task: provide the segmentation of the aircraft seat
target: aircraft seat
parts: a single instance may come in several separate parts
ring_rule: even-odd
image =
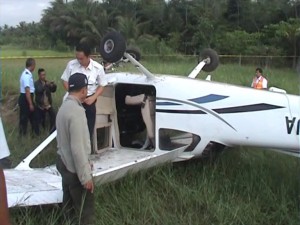
[[[155,107],[155,100],[154,96],[148,96],[144,94],[139,94],[141,95],[131,96],[127,95],[125,98],[125,103],[128,105],[141,105],[141,112],[143,120],[146,126],[147,134],[147,138],[143,147],[141,148],[147,148],[149,144],[153,145],[154,147],[155,141],[155,131],[154,127]],[[149,142],[150,139],[150,143]]]

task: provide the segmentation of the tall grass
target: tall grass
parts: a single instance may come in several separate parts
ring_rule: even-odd
[[[100,186],[95,191],[97,224],[126,224],[130,225],[157,224],[171,225],[192,224],[283,224],[299,224],[299,196],[299,159],[277,153],[262,150],[264,149],[239,147],[225,151],[213,162],[195,160],[182,163],[170,164],[133,174],[113,183]],[[43,133],[41,137],[27,138],[18,138],[18,111],[12,111],[13,105],[8,101],[16,101],[19,91],[19,76],[24,67],[25,59],[20,60],[2,60],[2,66],[3,106],[12,108],[2,109],[2,113],[8,111],[13,115],[2,116],[8,143],[12,154],[11,158],[14,166],[34,148],[47,136],[47,132]],[[42,224],[71,224],[64,219],[58,206],[50,206],[32,207],[11,209],[10,213],[13,224],[31,225]],[[213,80],[249,86],[254,75],[255,66],[221,65],[216,71],[212,72]],[[196,63],[196,59],[191,58],[182,60],[164,62],[156,60],[142,62],[149,70],[155,73],[163,73],[179,75],[187,75],[192,70]],[[58,85],[57,93],[53,94],[56,109],[60,104],[64,92],[60,83],[60,77],[69,59],[37,59],[37,68],[42,67],[46,69],[49,80],[54,80]],[[265,69],[270,86],[277,86],[295,94],[299,93],[298,75],[293,70]],[[33,163],[37,166],[53,163],[56,150],[55,142]],[[135,71],[130,64],[117,68],[117,70]],[[202,73],[198,77],[205,78],[206,74]],[[38,77],[35,72],[34,77]]]
[[[60,52],[52,50],[44,50],[34,49],[36,50],[28,49],[24,49],[23,47],[17,46],[5,45],[0,47],[0,56],[5,58],[6,57],[32,57],[39,56],[37,57],[45,56],[49,57],[54,56],[61,57],[59,56],[64,56],[68,55],[70,56],[74,55],[70,52]]]
[[[253,153],[249,150],[239,150],[235,149],[224,153],[213,163],[206,163],[199,161],[195,161],[169,165],[131,176],[118,182],[101,187],[98,193],[101,197],[100,205],[104,207],[105,211],[97,216],[105,220],[104,224],[298,224],[298,207],[294,208],[298,203],[297,195],[299,187],[295,181],[299,167],[296,161],[286,166],[291,158],[257,152]],[[274,164],[277,160],[286,161],[280,165]],[[272,157],[270,161],[265,160],[268,156]]]

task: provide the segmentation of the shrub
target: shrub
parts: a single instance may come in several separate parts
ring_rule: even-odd
[[[58,40],[56,43],[55,50],[62,52],[66,52],[70,50],[69,49],[68,45],[65,44],[62,40]]]

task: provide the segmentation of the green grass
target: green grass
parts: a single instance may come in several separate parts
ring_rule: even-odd
[[[273,152],[264,151],[264,149],[239,147],[225,151],[219,156],[215,162],[206,162],[195,160],[183,163],[170,164],[137,173],[126,177],[116,182],[97,187],[95,194],[97,224],[126,224],[130,225],[155,224],[159,225],[204,224],[247,224],[251,225],[260,224],[299,224],[299,196],[299,159]],[[7,140],[12,154],[11,158],[14,166],[42,141],[47,136],[46,131],[40,138],[18,138],[18,112],[12,110],[18,95],[19,85],[19,76],[24,66],[24,59],[6,60],[1,60],[2,68],[3,105],[7,108],[2,109],[2,118],[5,128]],[[63,220],[60,209],[55,205],[49,206],[20,208],[10,209],[11,219],[14,225],[59,224],[70,224]],[[238,85],[249,86],[256,66],[220,65],[218,69],[211,73],[213,80],[231,83]],[[191,57],[183,60],[164,62],[160,60],[148,60],[142,63],[153,73],[164,73],[180,75],[188,75],[197,61]],[[269,79],[270,86],[277,86],[284,89],[293,94],[299,94],[299,78],[296,72],[290,69],[273,69],[264,70]],[[64,92],[60,83],[60,77],[69,59],[37,59],[37,68],[42,67],[46,68],[48,79],[58,83],[58,89],[54,96],[55,107],[59,107]],[[34,165],[43,165],[53,163],[56,150],[55,142],[47,148],[49,149],[34,161]],[[130,64],[117,68],[117,70],[136,71]],[[202,73],[198,76],[204,79],[206,74]],[[34,77],[38,77],[35,72]]]
[[[2,83],[3,89],[2,93],[4,97],[8,93],[12,92],[15,93],[19,93],[19,81],[20,75],[24,69],[25,65],[25,59],[6,59],[1,61],[2,67]],[[54,81],[62,88],[58,88],[58,93],[63,95],[62,90],[63,92],[62,86],[60,86],[61,82],[60,78],[65,68],[67,63],[71,58],[55,59],[45,59],[38,58],[36,61],[36,69],[33,74],[35,81],[37,78],[37,72],[38,68],[44,68],[47,73],[47,79]],[[54,97],[58,96],[54,93]]]
[[[289,166],[285,165],[291,158],[257,152],[251,152],[251,150],[234,149],[225,153],[214,163],[206,163],[195,161],[161,167],[129,177],[118,182],[101,187],[99,192],[101,201],[99,205],[104,206],[105,213],[98,216],[108,223],[98,223],[102,224],[297,224],[298,218],[297,202],[298,184],[292,181],[297,175],[298,163],[294,160]],[[286,161],[278,165],[273,165],[276,160]],[[264,157],[271,157],[271,161],[266,161]]]
[[[55,56],[59,57],[66,56],[73,56],[73,53],[71,52],[60,52],[52,50],[41,50],[37,49],[33,50],[29,49],[25,49],[21,47],[6,45],[8,46],[0,46],[0,56],[2,59],[5,58],[9,58],[14,57],[12,58],[19,57],[25,57],[23,58],[30,57],[43,57],[41,56],[50,57]]]

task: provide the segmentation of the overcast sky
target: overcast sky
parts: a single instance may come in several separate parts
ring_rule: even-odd
[[[38,22],[40,21],[43,10],[49,7],[50,5],[51,0],[0,0],[0,26],[2,26],[6,24],[10,26],[15,26],[19,24],[19,22],[24,21],[29,23],[30,22],[35,21],[33,22]]]

